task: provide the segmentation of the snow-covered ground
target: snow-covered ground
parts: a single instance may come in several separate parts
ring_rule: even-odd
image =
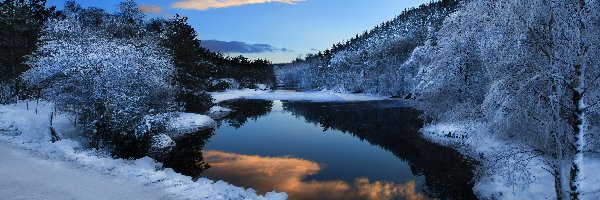
[[[600,199],[600,158],[596,157],[593,158],[589,157],[584,157],[581,168],[582,180],[580,181],[582,194],[583,199]]]
[[[217,103],[228,100],[241,98],[246,99],[278,100],[295,101],[327,102],[346,101],[371,101],[389,99],[386,97],[363,94],[351,94],[339,93],[328,91],[317,91],[303,92],[287,90],[276,90],[272,91],[266,90],[244,89],[242,90],[233,90],[222,92],[215,92],[211,93],[215,103]]]
[[[484,199],[556,199],[554,187],[554,177],[543,168],[548,168],[541,157],[525,153],[519,150],[527,149],[512,142],[507,142],[493,136],[485,122],[468,121],[453,123],[427,124],[421,131],[425,137],[437,143],[455,148],[461,153],[482,162],[479,166],[479,176],[476,180],[474,191],[477,196]],[[600,159],[585,157],[582,172],[583,177],[581,190],[583,199],[600,199],[600,175]],[[514,159],[498,161],[501,156],[511,155]],[[518,163],[518,159],[528,161]]]
[[[32,154],[27,152],[14,149],[7,144],[0,142],[0,196],[3,199],[63,199],[67,200],[84,199],[92,200],[109,199],[121,199],[125,200],[142,199],[152,200],[165,199],[169,198],[167,194],[157,191],[152,190],[141,183],[131,181],[114,177],[109,175],[70,166],[66,163],[55,161],[50,161],[37,158]]]
[[[287,194],[271,192],[263,196],[257,195],[253,189],[245,189],[228,184],[222,181],[213,181],[203,178],[193,182],[191,177],[181,175],[170,169],[163,168],[161,164],[147,157],[136,160],[113,159],[105,152],[85,148],[78,141],[70,138],[76,134],[67,134],[75,130],[68,115],[58,115],[54,121],[54,126],[64,139],[55,143],[50,142],[49,129],[50,114],[53,110],[52,104],[42,102],[37,107],[39,113],[35,112],[35,105],[30,102],[30,110],[26,109],[25,103],[13,105],[0,105],[0,151],[2,160],[0,178],[0,197],[12,199],[38,199],[37,197],[52,199],[95,199],[91,197],[80,195],[96,195],[100,199],[127,199],[131,197],[137,199],[155,198],[164,199],[286,199]],[[183,115],[179,123],[197,125],[198,121],[190,122],[191,119],[198,119],[198,115],[190,116]],[[64,198],[53,198],[52,190],[58,191],[56,195],[65,194]],[[36,177],[36,173],[43,173],[47,171],[51,174]],[[22,167],[18,164],[33,164],[28,167]],[[4,159],[15,161],[7,164]],[[122,192],[130,193],[121,197]],[[32,171],[32,175],[26,175],[28,171]],[[78,184],[82,187],[72,188]]]

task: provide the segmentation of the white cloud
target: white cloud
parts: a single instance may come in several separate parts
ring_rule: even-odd
[[[172,4],[172,8],[183,9],[207,10],[209,9],[222,8],[238,6],[253,4],[276,3],[295,4],[306,0],[182,0]]]

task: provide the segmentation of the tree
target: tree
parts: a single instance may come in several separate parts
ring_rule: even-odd
[[[208,111],[212,105],[212,98],[206,92],[211,72],[211,65],[207,63],[207,55],[209,52],[200,46],[200,41],[194,28],[187,23],[187,17],[181,17],[177,14],[174,19],[169,20],[165,22],[164,37],[162,45],[168,49],[173,58],[176,71],[175,79],[180,85],[178,100],[185,103],[188,111],[202,113]]]
[[[481,108],[481,113],[491,124],[495,133],[508,141],[525,144],[520,152],[530,152],[545,159],[547,170],[555,179],[555,191],[558,199],[578,199],[582,196],[578,185],[581,180],[580,169],[587,144],[586,139],[595,125],[591,123],[590,113],[597,113],[597,105],[600,100],[596,86],[600,72],[597,58],[598,26],[594,21],[598,20],[598,5],[587,1],[506,1],[471,1],[451,19],[447,20],[438,34],[438,46],[431,53],[431,64],[424,66],[422,71],[420,91],[430,95],[421,97],[431,105],[458,105],[444,101],[450,99],[476,100],[467,107],[450,111],[443,108],[433,108],[438,118],[445,120],[459,120],[468,117],[479,117],[469,113],[475,108]],[[489,85],[483,88],[461,87],[461,76],[476,81],[477,85]],[[475,42],[466,48],[456,48],[456,44],[472,41],[472,37]],[[468,31],[473,35],[467,38],[459,38]],[[476,65],[470,65],[471,58],[477,58]],[[458,58],[459,62],[448,62]],[[478,95],[484,101],[477,101]],[[468,53],[471,48],[475,54]],[[487,92],[472,96],[482,91]],[[452,92],[443,92],[458,89]]]
[[[36,50],[38,39],[41,35],[44,23],[52,14],[55,8],[54,7],[46,8],[46,0],[6,0],[0,3],[0,84],[12,84],[14,88],[14,96],[21,96],[18,76],[29,68],[24,64],[25,56]]]
[[[152,36],[121,39],[112,37],[104,31],[86,28],[71,18],[62,20],[54,20],[50,22],[42,38],[44,42],[28,61],[32,68],[23,74],[23,79],[30,85],[43,88],[44,97],[56,103],[57,108],[76,115],[82,132],[90,137],[97,147],[102,143],[120,142],[114,138],[127,137],[147,138],[145,135],[135,135],[134,128],[148,115],[177,111],[177,107],[175,103],[173,82],[174,70],[170,57],[166,56],[166,50],[156,44]]]

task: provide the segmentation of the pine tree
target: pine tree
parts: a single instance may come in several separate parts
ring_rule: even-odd
[[[25,63],[25,56],[36,50],[39,37],[40,37],[45,22],[47,18],[51,17],[54,11],[55,7],[46,8],[46,0],[6,0],[0,3],[0,84],[11,84],[14,90],[14,95],[18,96],[22,95],[18,76],[29,68]]]

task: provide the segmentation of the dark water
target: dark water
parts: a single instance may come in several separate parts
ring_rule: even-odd
[[[218,130],[201,132],[176,141],[178,145],[164,163],[168,166],[187,175],[225,181],[238,186],[255,188],[260,194],[275,190],[287,193],[291,199],[416,199],[429,198],[452,199],[474,199],[472,188],[472,163],[458,155],[454,150],[431,143],[421,138],[418,132],[423,123],[418,118],[419,112],[395,101],[387,101],[348,103],[322,103],[237,100],[223,103],[223,106],[237,110],[221,121]]]

